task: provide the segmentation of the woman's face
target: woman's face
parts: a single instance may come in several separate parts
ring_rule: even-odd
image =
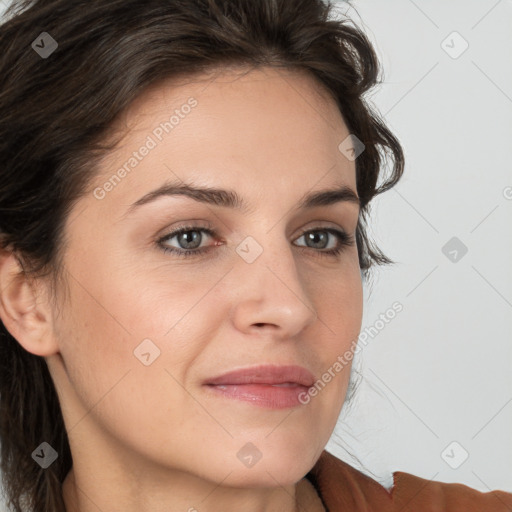
[[[147,91],[134,102],[119,124],[131,129],[117,150],[106,158],[87,195],[76,202],[65,227],[68,243],[63,254],[69,294],[54,316],[54,335],[59,351],[46,358],[58,390],[73,454],[75,472],[88,467],[98,472],[127,471],[140,482],[150,478],[168,478],[170,470],[232,485],[276,486],[294,483],[308,472],[329,440],[342,406],[349,381],[350,362],[337,372],[332,370],[360,333],[362,314],[362,286],[356,244],[343,244],[336,230],[355,238],[359,207],[356,201],[342,200],[302,204],[310,194],[348,187],[356,194],[355,162],[337,148],[350,134],[333,101],[307,75],[261,68],[242,75],[228,72],[209,78],[162,84]],[[318,380],[331,368],[331,380],[304,405],[295,399],[297,389],[264,385],[212,387],[204,383],[229,371],[270,364],[303,366]],[[164,185],[225,190],[214,196],[204,193],[147,196]],[[169,235],[186,226],[188,233]],[[338,255],[326,252],[340,247]]]

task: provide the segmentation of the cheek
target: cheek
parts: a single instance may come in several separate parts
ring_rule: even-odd
[[[126,381],[131,381],[130,393],[132,397],[139,397],[142,403],[156,404],[158,394],[150,391],[165,387],[171,395],[176,384],[171,375],[181,382],[185,380],[187,370],[213,337],[212,327],[221,317],[218,313],[218,301],[211,295],[205,295],[220,278],[211,274],[207,280],[196,274],[181,272],[164,267],[157,272],[150,273],[146,271],[113,266],[107,270],[106,264],[102,273],[88,275],[75,268],[74,273],[78,278],[72,282],[70,297],[60,335],[63,355],[72,383],[80,393],[86,407],[90,408],[129,371]]]
[[[92,411],[102,400],[108,391],[113,388],[133,366],[133,355],[130,348],[134,339],[117,319],[117,312],[103,294],[98,293],[97,287],[89,280],[87,284],[87,290],[82,286],[73,283],[68,304],[60,322],[59,331],[60,350],[66,369],[68,378],[75,394],[74,399],[87,411]]]
[[[183,390],[182,381],[199,348],[186,340],[194,339],[194,332],[186,335],[185,331],[192,326],[186,315],[180,323],[186,303],[178,304],[173,315],[173,302],[167,297],[157,297],[148,289],[141,293],[127,283],[115,284],[113,279],[101,287],[89,280],[87,293],[81,286],[73,286],[70,303],[59,327],[61,350],[69,382],[60,387],[66,395],[68,428],[78,435],[88,436],[98,428],[142,452],[151,449],[153,458],[158,458],[162,442],[169,443],[169,433],[181,430],[185,417],[189,425],[185,430],[190,433],[190,420],[205,415]],[[141,432],[150,432],[154,441],[147,447],[147,439]],[[178,325],[165,336],[161,336],[173,326],[173,321]],[[108,294],[107,290],[116,290],[116,294]]]
[[[340,409],[343,403],[349,383],[351,370],[362,322],[363,312],[363,292],[359,266],[350,265],[335,279],[326,280],[320,289],[318,282],[315,286],[315,293],[318,293],[317,308],[318,315],[321,320],[319,328],[324,335],[319,337],[320,343],[320,349],[317,355],[323,364],[318,386],[318,396],[332,407],[332,412]],[[336,419],[334,414],[331,419]]]
[[[320,323],[325,333],[324,341],[328,342],[329,351],[344,350],[358,337],[360,331],[363,313],[363,290],[359,266],[357,258],[357,251],[354,256],[342,261],[337,272],[331,269],[327,272],[317,275],[305,272],[304,275],[308,276],[307,281],[308,293],[313,298],[313,302],[316,307]]]

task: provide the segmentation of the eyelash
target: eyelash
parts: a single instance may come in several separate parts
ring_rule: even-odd
[[[204,248],[187,250],[183,249],[181,250],[164,245],[163,242],[190,231],[203,232],[215,239],[217,235],[213,229],[196,226],[185,226],[169,233],[157,241],[157,244],[164,253],[171,253],[179,257],[189,257],[208,252],[213,247],[211,246]],[[298,246],[302,249],[310,249],[316,252],[319,257],[338,257],[345,247],[354,245],[355,241],[353,236],[348,234],[344,231],[331,228],[318,228],[316,229],[310,229],[302,232],[299,238],[309,233],[321,231],[329,233],[338,237],[339,244],[337,248],[326,250],[316,249],[305,246]]]

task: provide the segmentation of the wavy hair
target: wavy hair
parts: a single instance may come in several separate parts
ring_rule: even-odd
[[[394,186],[403,173],[404,157],[399,142],[365,98],[367,91],[380,82],[378,58],[369,40],[350,20],[333,16],[336,6],[325,0],[13,0],[0,26],[0,215],[0,250],[14,252],[26,276],[35,279],[49,276],[54,287],[62,276],[63,226],[75,202],[83,196],[97,174],[101,157],[116,146],[104,142],[118,116],[149,86],[166,79],[197,74],[229,66],[253,67],[270,66],[301,70],[313,77],[332,95],[349,130],[366,145],[356,160],[356,183],[362,206],[356,236],[361,272],[366,279],[371,266],[394,263],[368,238],[366,231],[370,200]],[[1,469],[7,505],[15,512],[65,512],[61,485],[72,466],[72,456],[57,394],[44,358],[25,351],[0,321],[0,415]],[[44,470],[30,456],[43,440],[47,442],[59,453],[57,460]],[[59,45],[51,55],[44,59],[31,46],[46,31]],[[384,179],[384,161],[389,157],[393,163]]]

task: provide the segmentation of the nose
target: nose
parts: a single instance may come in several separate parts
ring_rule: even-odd
[[[237,329],[246,333],[257,333],[267,330],[275,336],[284,339],[294,337],[317,319],[317,313],[311,298],[311,291],[307,289],[307,281],[298,274],[296,262],[289,242],[282,238],[273,237],[273,241],[267,236],[267,242],[264,246],[254,241],[241,244],[241,250],[236,256],[236,270],[231,277],[236,283],[233,287],[233,304],[231,317]],[[250,263],[251,259],[244,259],[243,248],[251,251],[263,249],[260,255]]]

